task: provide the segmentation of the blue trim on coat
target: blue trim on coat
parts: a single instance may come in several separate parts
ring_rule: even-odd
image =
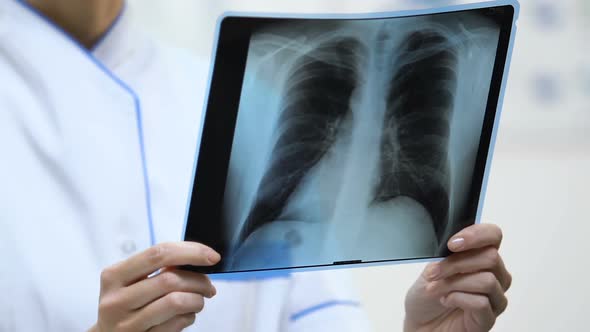
[[[360,307],[360,303],[355,301],[345,300],[330,300],[332,301],[327,301],[307,308],[295,313],[290,316],[290,321],[294,322],[304,317],[319,311],[329,308],[337,306]]]

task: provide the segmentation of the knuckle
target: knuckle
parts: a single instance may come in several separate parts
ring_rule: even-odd
[[[102,317],[102,315],[111,316],[110,315],[119,311],[122,304],[121,298],[119,296],[111,295],[107,295],[109,296],[105,296],[100,300],[98,308],[99,312],[99,313]]]
[[[424,289],[426,297],[434,297],[437,295],[438,291],[438,282],[436,281],[426,284]]]
[[[487,250],[485,254],[486,259],[489,266],[492,267],[499,265],[500,261],[500,255],[497,249],[493,248],[491,248]]]
[[[507,309],[509,301],[507,297],[504,296],[503,299],[503,301],[500,308],[499,313],[500,314],[501,314]]]
[[[184,315],[181,320],[181,323],[182,327],[187,327],[193,324],[196,320],[196,314],[190,314],[188,315]]]
[[[495,231],[496,229],[497,239],[497,243],[499,244],[503,241],[504,235],[502,230],[499,226],[495,225],[494,224]]]
[[[147,254],[149,260],[151,264],[158,265],[160,265],[164,260],[166,249],[165,245],[161,244],[159,244],[149,248]]]
[[[488,292],[493,292],[496,288],[497,280],[495,276],[492,272],[483,272],[481,276],[483,285]]]
[[[185,298],[182,293],[177,292],[173,292],[168,295],[168,305],[176,310],[181,310],[185,308],[186,304]]]
[[[179,288],[182,280],[179,276],[174,273],[168,272],[166,272],[158,276],[158,281],[160,285],[161,288],[167,290],[171,290]]]
[[[196,296],[194,301],[193,306],[194,312],[201,312],[204,308],[205,303],[204,300],[203,296]]]
[[[102,271],[100,277],[102,287],[103,286],[107,286],[113,284],[115,281],[115,271],[113,266],[109,266]]]
[[[209,292],[209,297],[214,297],[217,293],[217,289],[211,282],[209,285],[210,289],[209,290],[210,294]]]
[[[115,306],[114,302],[107,297],[105,297],[100,301],[98,309],[100,315],[107,315],[114,310],[116,306]]]
[[[116,322],[114,331],[125,332],[129,331],[133,331],[132,324],[128,321],[121,321],[117,323]]]
[[[204,284],[208,285],[213,286],[213,282],[212,281],[207,275],[201,274],[197,274],[196,277],[198,281]]]
[[[446,296],[446,302],[450,304],[453,304],[457,302],[457,294],[454,292],[452,292]]]
[[[512,274],[508,272],[507,274],[506,291],[512,286],[513,279]]]
[[[473,303],[473,307],[477,310],[479,311],[483,311],[489,308],[490,307],[490,303],[488,298],[484,296],[482,296],[474,299]]]
[[[493,314],[490,318],[490,323],[491,327],[495,326],[497,321],[497,317],[494,315]]]

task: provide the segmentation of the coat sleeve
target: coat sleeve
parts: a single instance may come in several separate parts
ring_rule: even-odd
[[[354,288],[352,280],[347,271],[339,270],[330,270],[315,272],[301,272],[293,274],[290,292],[284,313],[281,332],[318,332],[323,331],[360,332],[371,331],[370,325],[363,308]]]

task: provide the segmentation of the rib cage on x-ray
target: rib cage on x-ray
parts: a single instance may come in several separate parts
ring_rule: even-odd
[[[266,223],[271,222],[280,216],[286,203],[302,179],[333,145],[338,135],[342,134],[343,124],[346,117],[350,117],[350,99],[359,79],[357,67],[359,60],[358,54],[361,44],[352,38],[339,38],[323,44],[300,58],[290,71],[287,89],[277,127],[278,139],[272,151],[270,165],[261,182],[255,204],[245,223],[240,238],[241,242],[253,231]]]
[[[470,20],[462,22],[452,17],[440,20],[410,19],[403,24],[374,21],[345,24],[325,24],[316,30],[302,26],[291,29],[299,34],[282,34],[280,26],[272,33],[265,32],[253,39],[258,54],[248,60],[257,64],[247,69],[239,115],[226,196],[226,217],[236,231],[227,236],[235,253],[255,233],[271,224],[296,220],[311,223],[323,223],[324,219],[342,217],[343,213],[303,213],[292,205],[299,204],[310,177],[317,176],[317,168],[334,156],[350,154],[360,126],[370,122],[361,129],[376,137],[373,145],[360,148],[376,152],[374,166],[363,168],[358,181],[368,183],[367,198],[359,194],[360,203],[369,209],[400,197],[409,197],[423,207],[429,217],[436,243],[430,253],[422,251],[416,255],[435,255],[441,250],[454,220],[461,217],[473,170],[499,32],[494,24],[471,25]],[[261,143],[262,151],[249,152],[246,146],[266,137],[269,143]],[[259,70],[265,69],[269,86],[262,88]],[[363,219],[354,221],[362,226],[349,230],[352,234],[363,227]],[[337,198],[327,197],[312,203],[321,204]],[[479,76],[467,77],[466,72],[480,70]],[[335,197],[346,189],[333,190]],[[336,209],[336,203],[323,210]]]
[[[381,147],[380,176],[375,197],[376,201],[388,200],[400,196],[408,196],[423,204],[431,216],[438,239],[442,237],[447,221],[449,205],[449,164],[448,155],[450,128],[450,118],[454,102],[457,59],[452,47],[443,35],[434,30],[429,29],[410,33],[402,42],[400,53],[396,60],[387,98],[387,108],[385,113]]]
[[[383,59],[394,61],[393,71],[383,73],[391,76],[390,90],[387,96],[387,109],[384,120],[381,148],[380,177],[375,189],[374,201],[384,201],[400,196],[410,196],[425,206],[432,217],[436,233],[441,235],[447,220],[449,197],[449,179],[447,154],[449,130],[449,116],[453,105],[456,58],[445,37],[433,30],[415,31],[404,39],[401,46],[389,45],[394,50],[401,50],[399,57]],[[297,61],[290,73],[282,111],[277,126],[278,139],[271,155],[270,165],[261,182],[254,207],[245,223],[240,237],[242,241],[254,230],[278,218],[287,201],[303,177],[323,156],[341,132],[341,125],[346,116],[350,116],[350,98],[361,77],[358,73],[358,66],[363,59],[358,53],[362,48],[362,43],[352,38],[340,38],[320,45]]]

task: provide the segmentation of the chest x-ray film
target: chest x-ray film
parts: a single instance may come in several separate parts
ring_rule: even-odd
[[[215,268],[192,268],[207,273],[329,266],[344,264],[386,262],[448,256],[446,243],[454,233],[478,221],[491,153],[514,24],[515,8],[512,4],[495,2],[419,12],[336,16],[230,15],[220,20],[215,59],[184,240],[204,243],[222,254],[222,260]]]

